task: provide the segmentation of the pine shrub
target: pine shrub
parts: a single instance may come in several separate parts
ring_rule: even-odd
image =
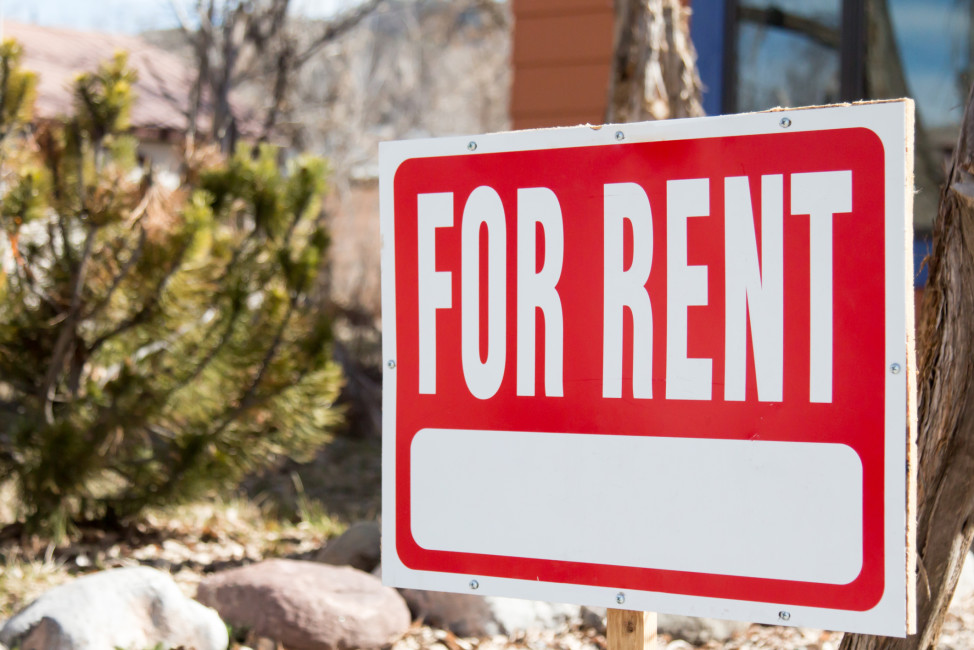
[[[232,487],[245,474],[285,458],[305,459],[328,438],[337,418],[334,403],[342,378],[330,355],[331,328],[327,317],[308,299],[330,239],[319,218],[327,168],[321,158],[296,157],[283,166],[274,147],[241,145],[229,159],[203,147],[187,157],[182,187],[172,192],[153,182],[151,166],[139,162],[137,141],[127,132],[135,75],[122,54],[74,81],[74,113],[54,123],[30,120],[36,77],[20,68],[20,48],[9,39],[0,46],[0,329],[0,476],[16,481],[22,501],[21,519],[30,529],[61,537],[79,519],[129,519],[148,507],[192,499],[212,489]]]

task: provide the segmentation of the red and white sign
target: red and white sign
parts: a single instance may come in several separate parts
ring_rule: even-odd
[[[907,578],[913,575],[907,540],[908,334],[912,337],[912,163],[905,153],[912,134],[912,105],[898,102],[591,128],[583,127],[389,143],[380,146],[384,349],[383,578],[394,586],[549,600],[903,636],[908,624]]]

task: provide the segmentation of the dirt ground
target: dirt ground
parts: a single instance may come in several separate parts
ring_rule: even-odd
[[[271,557],[308,558],[356,519],[374,519],[379,513],[381,461],[378,441],[339,439],[309,465],[290,465],[247,482],[245,492],[231,499],[219,499],[153,512],[143,522],[124,531],[81,531],[73,542],[56,549],[39,541],[0,536],[0,623],[45,590],[84,573],[123,566],[148,565],[171,573],[186,594],[194,596],[197,584],[205,574]],[[604,631],[576,626],[483,638],[461,638],[417,622],[391,650],[487,650],[520,649],[603,650],[606,646]],[[835,632],[754,624],[740,636],[724,643],[713,642],[700,646],[662,636],[657,647],[669,650],[837,650],[842,636]],[[974,566],[970,567],[954,600],[938,647],[944,650],[974,649]],[[237,639],[233,647],[281,650],[271,639]],[[10,514],[10,490],[0,490],[0,528]]]

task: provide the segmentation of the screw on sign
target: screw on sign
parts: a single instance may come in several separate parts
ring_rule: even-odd
[[[906,399],[912,387],[907,309],[912,299],[910,231],[912,103],[901,101],[798,111],[626,125],[626,132],[583,128],[485,135],[473,140],[455,138],[383,144],[379,158],[383,245],[384,356],[399,363],[384,375],[383,579],[396,586],[477,593],[897,635],[911,629],[913,556],[907,542],[907,451],[912,434]]]

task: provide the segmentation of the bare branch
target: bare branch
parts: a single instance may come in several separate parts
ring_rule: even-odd
[[[156,285],[151,295],[145,301],[138,311],[120,323],[114,328],[98,337],[86,348],[89,355],[94,354],[104,343],[113,338],[146,321],[153,313],[169,281],[182,264],[182,260],[190,245],[187,241],[174,256],[172,263],[167,269],[163,276]]]
[[[830,27],[819,21],[782,10],[776,7],[761,8],[744,6],[737,6],[738,17],[740,20],[768,26],[776,27],[801,34],[824,46],[838,50],[840,43],[839,29]]]
[[[242,312],[241,305],[234,304],[227,318],[218,342],[212,347],[196,365],[191,372],[176,383],[168,392],[169,397],[194,381],[213,361],[229,342],[233,333],[234,327],[237,323]],[[203,339],[207,340],[220,323],[214,323],[213,327],[204,335]]]
[[[271,363],[274,359],[280,346],[283,341],[283,337],[297,304],[298,293],[294,293],[290,299],[287,311],[278,327],[275,337],[266,352],[255,376],[251,383],[241,396],[235,407],[229,410],[221,423],[211,435],[216,437],[241,415],[260,401],[256,398],[256,394]]]
[[[67,353],[77,337],[76,329],[81,306],[81,294],[83,290],[97,227],[89,226],[86,236],[82,255],[75,270],[70,293],[70,306],[67,316],[62,324],[51,355],[51,360],[40,391],[39,395],[43,403],[44,417],[48,424],[54,424],[53,406],[58,378],[62,370]]]
[[[109,288],[104,297],[81,317],[82,322],[90,319],[103,310],[110,302],[114,294],[124,279],[139,260],[143,252],[147,236],[145,229],[140,226],[140,233],[138,241],[126,261],[121,268],[115,275]]]
[[[300,67],[310,59],[321,48],[352,29],[383,6],[387,4],[389,0],[368,0],[328,22],[323,32],[301,53],[295,56],[295,66]]]
[[[193,27],[189,16],[180,3],[173,0],[171,0],[169,4],[171,9],[179,24],[180,30],[188,37],[196,31]]]

